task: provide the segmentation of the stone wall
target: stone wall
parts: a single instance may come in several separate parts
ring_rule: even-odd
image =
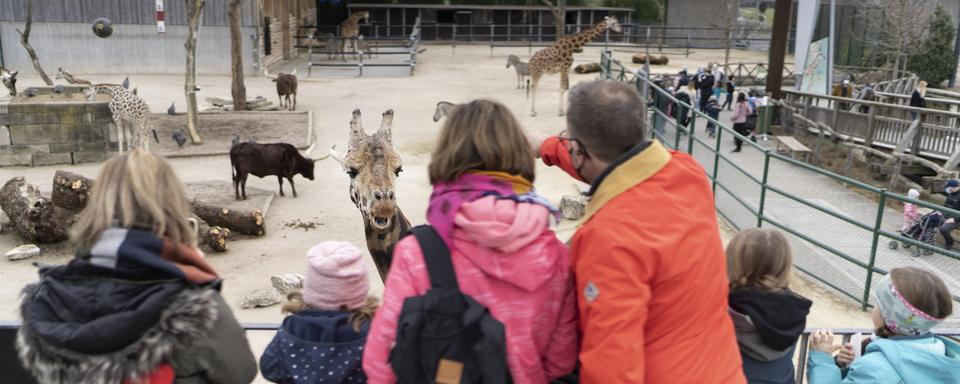
[[[53,95],[51,88],[38,88],[38,95],[32,99],[21,95],[14,98],[0,101],[0,166],[36,166],[58,164],[74,164],[103,161],[111,156],[116,146],[116,133],[107,100],[85,101],[81,87],[68,87],[66,93],[71,96]]]

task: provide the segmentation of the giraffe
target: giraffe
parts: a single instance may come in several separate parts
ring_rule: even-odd
[[[117,129],[118,151],[123,153],[123,145],[126,141],[129,149],[131,143],[135,147],[149,150],[149,142],[147,134],[147,119],[150,112],[149,108],[145,101],[120,85],[106,84],[95,84],[86,89],[85,95],[88,100],[92,99],[98,94],[107,94],[111,95],[109,107]],[[127,137],[126,133],[123,127],[123,119],[134,125],[134,129],[131,133],[131,137]],[[156,140],[158,136],[154,130],[153,135]]]
[[[339,162],[350,178],[350,198],[361,212],[364,224],[366,241],[368,249],[382,280],[386,280],[394,247],[402,235],[410,229],[410,223],[396,203],[395,186],[396,180],[402,170],[402,161],[392,144],[392,124],[394,116],[393,109],[383,112],[381,125],[375,134],[367,135],[363,128],[361,110],[354,109],[350,123],[350,136],[347,153],[341,153],[332,148],[330,152],[331,156]]]
[[[609,16],[592,28],[573,35],[562,38],[551,46],[539,51],[532,56],[528,64],[528,68],[531,78],[531,91],[530,116],[536,116],[536,98],[537,88],[540,78],[545,74],[552,74],[559,73],[561,78],[559,101],[559,115],[564,116],[564,93],[569,87],[569,70],[572,65],[574,50],[580,48],[597,37],[608,29],[621,33],[622,28],[616,18]]]
[[[89,81],[78,78],[62,69],[62,68],[58,68],[58,72],[55,79],[64,79],[70,84],[80,84],[89,85],[93,84]]]
[[[351,48],[354,52],[357,48],[356,40],[359,35],[359,24],[360,20],[369,20],[370,15],[368,11],[354,13],[346,20],[341,23],[340,27],[341,49],[340,49],[343,61],[345,59],[345,52],[348,38],[350,40]]]

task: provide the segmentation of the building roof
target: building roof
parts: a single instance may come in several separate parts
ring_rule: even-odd
[[[355,4],[349,4],[347,8],[378,9],[385,9],[394,8],[399,9],[403,8],[410,9],[463,10],[519,10],[523,11],[528,10],[549,10],[549,7],[545,6],[502,5],[454,5],[432,4],[364,4],[359,3]],[[633,8],[613,7],[571,7],[567,6],[565,10],[569,11],[590,10],[603,11],[634,12]]]

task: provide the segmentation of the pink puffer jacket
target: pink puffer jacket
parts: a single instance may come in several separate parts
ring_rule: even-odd
[[[493,316],[505,325],[509,366],[515,383],[543,383],[571,372],[575,365],[577,353],[576,305],[570,257],[566,246],[558,240],[548,226],[550,213],[543,206],[487,197],[463,205],[455,218],[453,263],[461,290],[488,308]],[[396,329],[400,311],[405,298],[424,294],[430,287],[427,271],[418,242],[412,236],[404,239],[397,245],[385,289],[382,306],[374,318],[364,351],[363,368],[370,383],[392,383],[396,381],[388,360],[389,354],[396,337]]]

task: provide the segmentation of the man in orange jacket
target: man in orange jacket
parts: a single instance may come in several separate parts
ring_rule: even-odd
[[[727,311],[728,286],[725,261],[711,190],[703,169],[690,155],[666,150],[658,141],[647,141],[641,96],[628,84],[604,80],[579,84],[570,91],[566,134],[532,142],[547,165],[555,165],[580,180],[592,184],[590,201],[582,224],[572,239],[582,341],[579,358],[581,383],[698,383],[746,383],[733,326]]]

